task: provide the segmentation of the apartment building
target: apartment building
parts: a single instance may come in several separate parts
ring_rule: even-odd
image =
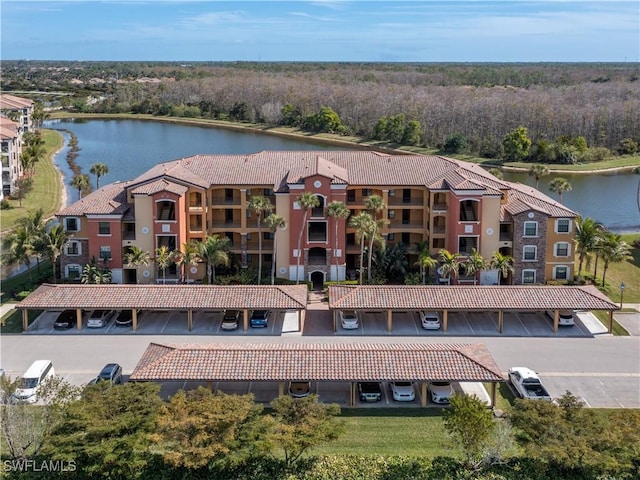
[[[2,172],[2,190],[0,194],[0,199],[11,194],[16,190],[16,182],[24,174],[20,158],[22,151],[22,138],[23,134],[33,128],[32,117],[34,101],[10,95],[2,94],[0,98],[0,137]]]
[[[266,151],[248,155],[199,155],[159,164],[131,181],[108,185],[59,212],[58,216],[72,237],[62,258],[62,270],[66,278],[79,277],[82,267],[92,258],[101,259],[112,272],[113,281],[119,283],[152,283],[164,278],[177,282],[179,275],[174,265],[162,273],[154,264],[135,268],[123,264],[124,253],[133,245],[152,253],[161,246],[180,250],[186,242],[203,240],[209,235],[218,234],[229,238],[233,255],[242,267],[256,266],[259,252],[258,235],[262,235],[262,253],[265,267],[275,260],[277,277],[312,281],[316,283],[353,277],[359,267],[360,245],[348,219],[334,219],[327,215],[326,206],[333,201],[343,202],[354,215],[366,209],[365,200],[373,194],[382,197],[385,207],[378,215],[389,220],[381,232],[387,244],[427,242],[434,257],[442,248],[465,256],[475,249],[487,259],[497,250],[514,258],[515,271],[507,281],[517,284],[540,284],[552,280],[572,279],[574,270],[573,238],[576,213],[533,188],[499,180],[477,165],[439,156],[390,155],[369,151]],[[259,232],[256,214],[248,208],[251,196],[262,195],[270,200],[276,213],[285,219],[286,227],[274,234],[263,225]],[[319,206],[305,213],[296,200],[305,191],[318,197]],[[476,278],[459,278],[457,282],[498,283],[497,271],[484,271]],[[189,280],[197,280],[205,277],[205,266],[201,264],[188,267]],[[418,257],[411,255],[409,261],[412,265]]]

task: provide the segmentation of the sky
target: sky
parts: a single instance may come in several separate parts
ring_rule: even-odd
[[[159,0],[64,1],[0,0],[1,34],[0,59],[160,61],[287,61],[344,62],[640,62],[640,0],[580,0],[497,1],[471,0],[347,1],[339,0],[293,1],[266,0],[248,1],[181,1]]]

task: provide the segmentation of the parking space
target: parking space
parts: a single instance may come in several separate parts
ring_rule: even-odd
[[[494,311],[477,312],[467,311],[448,311],[447,330],[422,328],[419,311],[393,311],[392,332],[388,331],[387,311],[383,310],[358,311],[358,328],[346,329],[338,322],[337,331],[333,332],[332,312],[326,309],[307,310],[302,335],[314,336],[323,335],[358,336],[403,336],[440,337],[446,336],[475,337],[511,336],[516,337],[586,337],[607,332],[605,328],[591,312],[579,312],[575,317],[575,325],[570,327],[560,326],[557,333],[553,333],[553,320],[543,312],[503,312],[503,334],[498,330],[498,313]],[[64,335],[93,335],[98,334],[121,335],[129,334],[148,335],[213,335],[279,336],[293,332],[297,333],[297,311],[272,311],[266,327],[249,327],[247,332],[243,332],[243,321],[241,316],[236,330],[222,330],[223,311],[193,311],[192,330],[188,329],[187,310],[147,310],[138,312],[138,327],[135,333],[130,325],[124,326],[117,325],[114,316],[105,327],[87,328],[88,311],[83,312],[83,327],[79,332],[75,326],[67,329],[54,329],[53,324],[61,310],[50,310],[43,313],[31,324],[28,333]]]

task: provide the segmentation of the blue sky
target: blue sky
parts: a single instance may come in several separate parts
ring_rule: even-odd
[[[640,4],[639,0],[621,1],[595,0],[489,1],[475,0],[351,1],[329,0],[301,1],[176,1],[161,0],[60,1],[1,0],[1,59],[66,60],[289,61],[479,62],[611,62],[640,62]]]

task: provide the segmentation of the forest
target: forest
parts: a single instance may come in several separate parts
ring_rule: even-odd
[[[336,133],[397,144],[439,149],[452,153],[466,153],[487,158],[504,158],[503,141],[507,134],[523,126],[531,143],[522,159],[542,163],[573,163],[598,161],[612,155],[637,154],[640,138],[640,77],[637,63],[601,64],[438,64],[354,63],[256,63],[46,62],[10,61],[3,63],[3,91],[29,93],[53,107],[58,105],[73,111],[109,113],[127,112],[291,126],[314,132]],[[60,95],[42,95],[58,91]]]

